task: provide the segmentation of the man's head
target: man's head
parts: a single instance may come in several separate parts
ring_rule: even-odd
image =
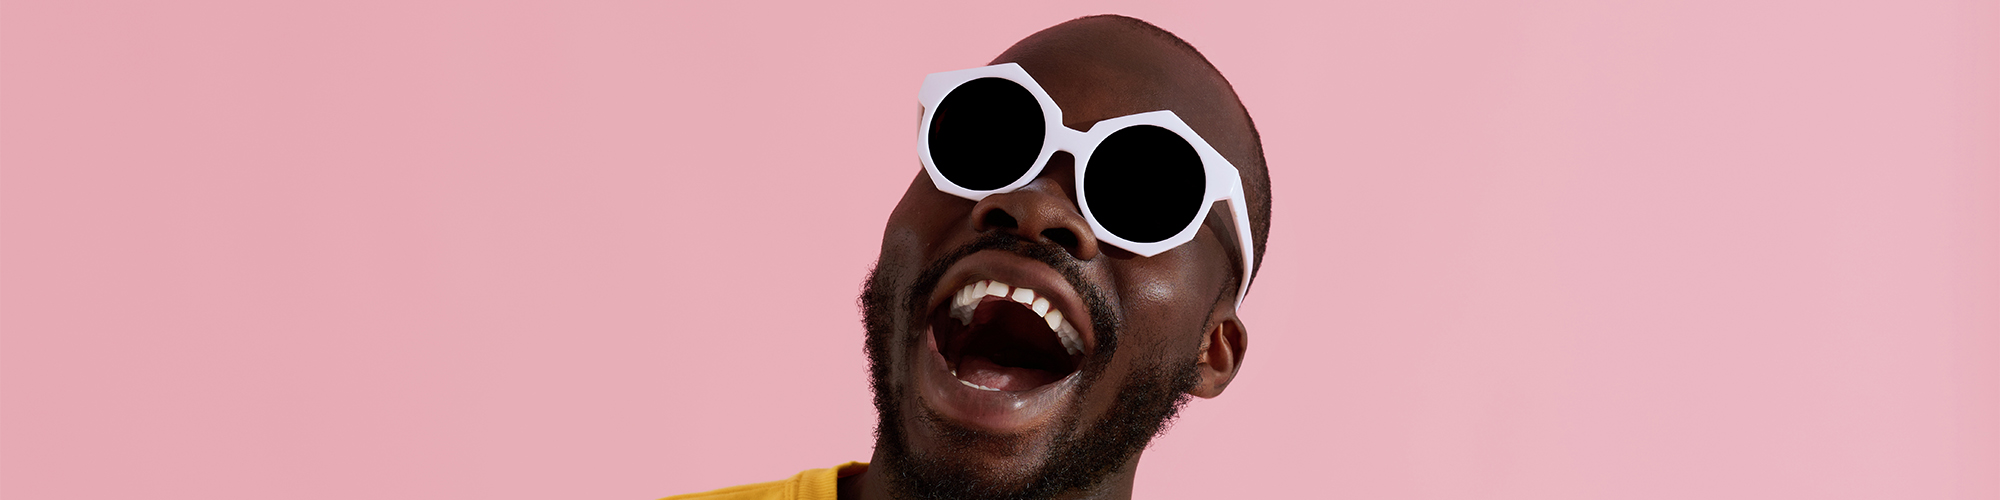
[[[1234,306],[1243,267],[1261,263],[1269,209],[1268,183],[1257,133],[1229,84],[1197,51],[1169,33],[1135,19],[1098,15],[1054,26],[1017,43],[993,61],[1018,63],[1063,110],[1064,126],[1084,131],[1100,120],[1169,109],[1240,170],[1254,235],[1257,262],[1242,262],[1231,213],[1221,206],[1210,211],[1194,240],[1147,258],[1098,241],[1076,202],[1075,158],[1059,151],[1031,183],[975,201],[945,193],[925,174],[919,173],[888,221],[880,257],[862,296],[879,421],[876,461],[898,494],[943,498],[1044,497],[1069,490],[1105,487],[1104,478],[1133,472],[1138,454],[1190,396],[1218,396],[1238,371],[1248,338]]]

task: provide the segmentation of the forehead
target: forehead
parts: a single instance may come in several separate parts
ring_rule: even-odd
[[[1084,131],[1097,121],[1150,111],[1171,110],[1193,129],[1233,163],[1243,166],[1248,150],[1241,145],[1248,138],[1249,126],[1228,83],[1197,55],[1156,36],[1111,27],[1077,26],[1075,22],[1046,30],[1021,41],[996,58],[993,63],[1013,62],[1021,65],[1042,86],[1063,110],[1065,125]]]

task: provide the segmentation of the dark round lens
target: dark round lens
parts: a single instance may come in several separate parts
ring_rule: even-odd
[[[1008,80],[988,77],[970,81],[955,88],[940,103],[931,118],[928,139],[932,163],[945,178],[964,188],[983,191],[1001,188],[1023,176],[1040,153],[1046,131],[1042,110],[1034,95],[1018,84]]]
[[[1165,240],[1177,234],[1193,221],[1204,200],[1206,177],[1199,155],[1192,145],[1176,133],[1160,127],[1141,125],[1118,130],[1102,142],[1090,156],[1084,178],[1084,195],[1094,217],[1110,232],[1133,242],[1148,243]]]

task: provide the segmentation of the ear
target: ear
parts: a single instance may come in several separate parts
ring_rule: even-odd
[[[1225,300],[1212,314],[1209,329],[1202,334],[1198,364],[1199,383],[1187,393],[1202,398],[1213,398],[1220,395],[1236,375],[1243,361],[1247,346],[1247,330],[1236,315],[1234,304]]]

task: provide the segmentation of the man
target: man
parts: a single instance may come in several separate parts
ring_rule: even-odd
[[[1149,23],[1120,16],[1092,16],[1064,23],[1023,39],[985,67],[930,75],[919,95],[925,111],[918,153],[923,166],[888,221],[880,256],[861,297],[878,423],[873,462],[806,471],[790,479],[679,497],[689,499],[840,498],[845,499],[1130,498],[1140,453],[1192,395],[1209,399],[1222,393],[1241,366],[1249,337],[1237,310],[1262,253],[1269,213],[1268,183],[1257,132],[1227,81],[1190,45]]]

